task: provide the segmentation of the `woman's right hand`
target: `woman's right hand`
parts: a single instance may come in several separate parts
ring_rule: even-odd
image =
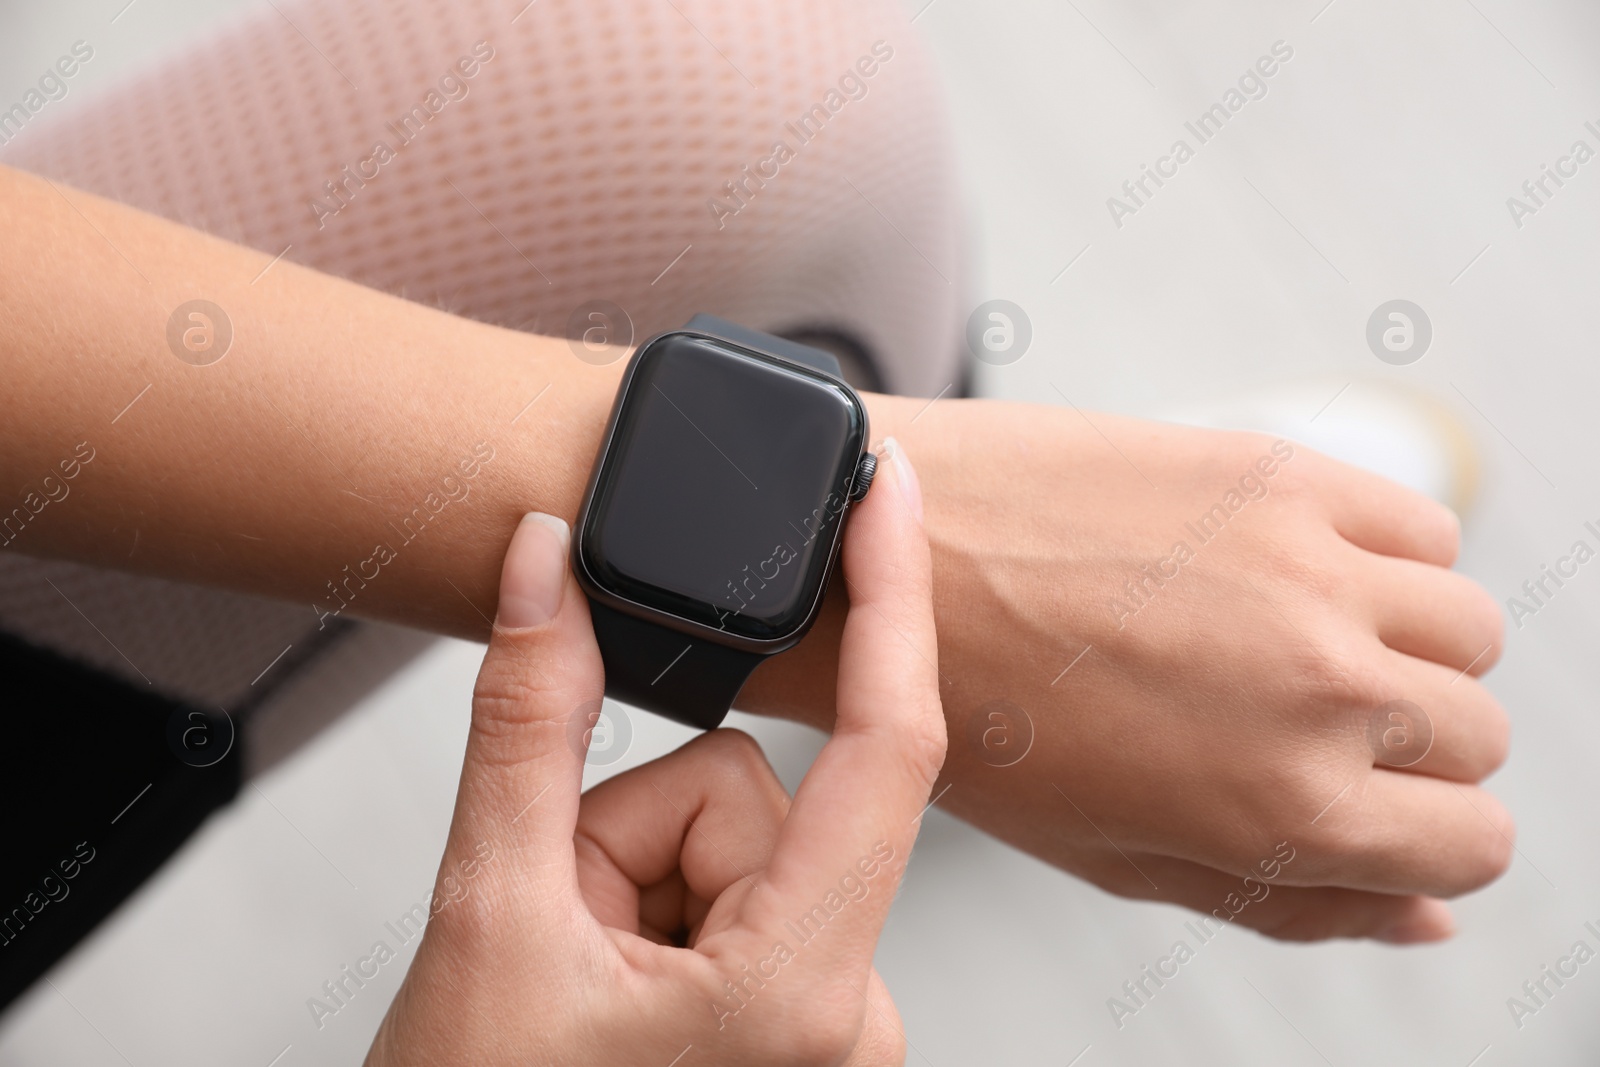
[[[753,741],[733,730],[718,730],[580,795],[587,709],[598,706],[605,681],[585,599],[570,571],[568,533],[559,520],[535,515],[521,523],[506,554],[495,627],[473,697],[472,722],[454,816],[435,894],[435,914],[367,1059],[369,1067],[470,1062],[475,1067],[531,1064],[878,1065],[904,1062],[905,1042],[893,1003],[871,964],[946,747],[938,691],[928,549],[910,465],[892,454],[846,529],[841,562],[853,596],[842,644],[836,728],[801,784],[792,804]]]

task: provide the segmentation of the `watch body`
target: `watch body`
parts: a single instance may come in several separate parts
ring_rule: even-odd
[[[853,496],[863,492],[873,463],[862,464],[869,435],[868,413],[855,391],[827,369],[828,355],[700,315],[683,329],[657,335],[637,349],[624,375],[574,534],[574,570],[591,603],[607,671],[607,694],[705,728],[719,723],[745,677],[765,657],[797,644],[817,616]]]

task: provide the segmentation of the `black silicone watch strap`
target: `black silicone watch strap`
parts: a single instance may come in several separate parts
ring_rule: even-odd
[[[749,675],[765,656],[717,645],[623,613],[591,600],[591,614],[606,673],[606,695],[631,705],[652,711],[681,723],[705,730],[715,729],[720,724]]]
[[[706,334],[727,340],[756,351],[779,356],[823,372],[837,378],[842,375],[838,359],[830,353],[702,313],[694,316],[683,328],[688,331]]]
[[[743,684],[765,656],[722,646],[624,613],[589,598],[596,639],[605,665],[607,696],[699,729],[710,730],[721,724]],[[712,336],[758,352],[774,355],[839,378],[839,361],[829,353],[701,313],[687,323],[683,330]]]

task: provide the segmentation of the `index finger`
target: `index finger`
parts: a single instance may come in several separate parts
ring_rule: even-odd
[[[1377,554],[1414,560],[1447,568],[1454,564],[1460,545],[1460,520],[1448,507],[1416,491],[1377,474],[1323,457],[1319,458],[1326,471],[1326,491],[1331,504],[1331,520],[1336,531],[1350,543]]]
[[[782,912],[796,938],[807,941],[827,927],[826,952],[868,963],[915,837],[919,818],[944,758],[947,737],[939,696],[930,553],[922,525],[919,487],[902,449],[890,438],[874,489],[857,507],[843,544],[843,570],[851,601],[840,650],[836,725],[832,736],[803,780],[780,834],[767,874],[768,900]]]

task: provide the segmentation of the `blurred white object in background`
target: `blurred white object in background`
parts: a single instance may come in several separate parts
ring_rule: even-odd
[[[1315,378],[1246,389],[1235,396],[1205,404],[1180,407],[1154,416],[1168,421],[1212,428],[1257,431],[1303,443],[1331,457],[1374,472],[1423,493],[1465,515],[1476,498],[1483,465],[1472,433],[1449,405],[1418,389],[1379,379],[1346,380]]]

